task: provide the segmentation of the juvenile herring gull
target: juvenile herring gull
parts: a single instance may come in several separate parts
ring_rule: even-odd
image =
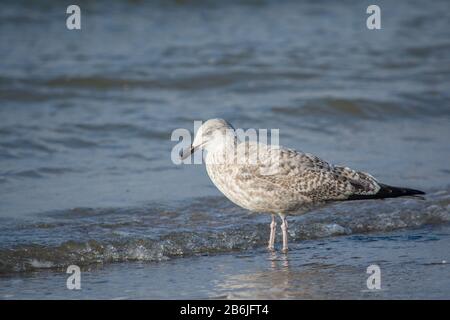
[[[287,252],[288,230],[286,215],[304,213],[318,206],[337,201],[390,198],[425,194],[418,190],[390,186],[380,183],[368,173],[353,170],[347,167],[332,165],[313,155],[277,146],[264,144],[253,141],[239,141],[236,132],[230,124],[222,119],[209,119],[198,130],[191,146],[180,153],[181,158],[185,159],[196,151],[202,149],[206,151],[205,161],[208,175],[217,188],[229,199],[236,204],[251,211],[268,213],[272,215],[268,248],[273,250],[275,239],[276,225],[275,214],[278,214],[282,222],[281,227],[283,239],[283,252]]]

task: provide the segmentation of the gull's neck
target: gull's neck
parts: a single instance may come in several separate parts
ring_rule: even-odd
[[[208,143],[205,147],[205,150],[207,153],[205,160],[206,164],[221,163],[227,163],[233,160],[235,156],[235,152],[239,141],[234,133],[230,133],[225,135],[219,135]]]

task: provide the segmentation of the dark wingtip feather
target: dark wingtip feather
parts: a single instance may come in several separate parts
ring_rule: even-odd
[[[380,185],[380,189],[377,195],[388,197],[413,196],[411,195],[422,195],[426,193],[424,192],[419,190],[406,188],[397,187],[381,184]]]
[[[352,200],[375,199],[394,198],[398,197],[409,196],[424,195],[425,192],[418,190],[413,189],[405,188],[390,186],[384,184],[380,184],[380,190],[376,194],[370,195],[353,195],[349,196],[348,200]]]

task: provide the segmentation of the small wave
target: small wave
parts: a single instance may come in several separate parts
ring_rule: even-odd
[[[23,170],[21,171],[20,171],[12,173],[7,173],[8,176],[22,177],[27,178],[41,178],[44,176],[41,174],[36,170]]]
[[[0,142],[0,151],[3,147],[6,151],[11,150],[24,150],[28,152],[34,151],[35,152],[40,152],[49,154],[55,152],[55,150],[49,147],[43,143],[32,139],[24,139],[21,138],[17,139],[12,139],[14,140]]]
[[[406,55],[411,55],[418,58],[424,58],[428,57],[432,55],[441,54],[446,54],[450,48],[450,42],[443,42],[439,43],[435,43],[431,45],[424,45],[420,46],[414,45],[409,47],[404,50]]]
[[[51,175],[57,175],[64,174],[68,173],[79,172],[79,170],[67,167],[40,167],[42,168],[38,168],[37,171],[42,174]]]
[[[112,136],[120,135],[133,136],[142,138],[146,139],[150,139],[167,140],[170,135],[166,132],[142,127],[135,124],[125,123],[82,123],[73,125],[73,127],[80,130],[91,134],[102,135],[114,135]],[[70,124],[65,126],[71,126]]]
[[[143,161],[150,161],[158,159],[155,157],[150,157],[146,155],[140,154],[142,153],[132,152],[129,152],[118,155],[119,160],[120,159],[131,159]]]
[[[47,138],[44,140],[48,143],[56,144],[57,145],[61,145],[68,148],[78,149],[87,148],[91,148],[99,146],[96,142],[79,138],[71,137],[67,137],[65,138]]]
[[[19,102],[22,103],[35,103],[48,101],[57,98],[67,98],[67,95],[60,94],[56,93],[56,94],[43,93],[36,89],[32,90],[28,90],[13,88],[9,88],[6,90],[0,90],[0,99],[7,101]]]
[[[29,178],[38,179],[53,175],[59,175],[76,172],[80,172],[80,170],[76,170],[71,168],[63,167],[43,167],[39,168],[15,171],[10,171],[3,173],[1,178],[5,178],[5,182],[8,177],[16,178]],[[0,179],[0,184],[2,181]]]
[[[305,117],[338,118],[353,120],[356,119],[379,120],[387,120],[400,117],[409,117],[424,116],[446,112],[441,109],[434,112],[429,108],[423,108],[419,106],[407,106],[402,104],[391,102],[372,101],[363,99],[343,99],[327,98],[308,101],[302,105],[296,106],[287,106],[273,107],[271,112],[292,116]]]
[[[221,201],[216,198],[210,200],[206,199],[206,207],[200,200],[179,211],[166,211],[159,209],[154,209],[153,213],[145,210],[128,210],[128,215],[117,217],[121,210],[113,212],[108,209],[71,209],[70,219],[64,223],[79,223],[84,235],[94,235],[92,228],[97,230],[99,226],[116,236],[100,237],[83,240],[66,240],[58,244],[49,245],[41,244],[22,244],[0,249],[0,273],[23,272],[44,268],[64,268],[71,264],[82,266],[100,263],[135,261],[144,261],[155,262],[185,256],[216,254],[244,250],[265,246],[269,234],[268,217],[261,215],[246,215],[225,200]],[[424,225],[450,223],[450,191],[432,193],[426,200],[408,199],[396,199],[381,201],[363,201],[356,203],[341,203],[300,216],[290,216],[290,241],[294,241],[375,232],[384,232],[402,228],[416,228]],[[43,228],[56,235],[59,227],[64,228],[65,224],[55,225],[45,223]],[[217,225],[207,223],[212,220],[223,221]],[[123,223],[134,219],[134,223]],[[205,223],[206,228],[198,228]],[[134,216],[129,215],[134,211]]]
[[[225,87],[242,83],[246,84],[257,81],[265,82],[270,78],[272,81],[285,79],[288,80],[303,80],[317,77],[315,73],[295,71],[279,71],[275,70],[271,71],[258,71],[236,70],[237,71],[219,72],[211,72],[199,73],[191,75],[181,75],[174,77],[166,77],[162,76],[156,79],[136,79],[126,78],[128,79],[98,76],[82,77],[61,77],[48,80],[43,84],[53,87],[65,87],[84,88],[102,90],[108,90],[120,88],[124,89],[143,88],[148,89],[181,90],[206,90],[216,88]]]

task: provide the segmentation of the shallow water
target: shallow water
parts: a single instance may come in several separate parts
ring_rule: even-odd
[[[52,1],[38,2],[12,1],[1,3],[0,20],[0,272],[3,280],[28,278],[37,288],[51,282],[38,282],[41,276],[58,279],[61,271],[72,262],[91,269],[92,278],[129,269],[152,273],[167,265],[175,270],[207,260],[215,268],[229,258],[243,268],[254,268],[232,257],[250,251],[251,261],[266,271],[268,257],[261,251],[268,237],[268,216],[247,213],[223,198],[209,180],[202,165],[177,166],[170,161],[170,153],[176,142],[170,141],[171,132],[179,127],[193,131],[193,121],[223,116],[237,128],[279,128],[281,145],[313,153],[334,163],[369,172],[384,183],[427,190],[426,200],[408,199],[338,204],[291,220],[291,239],[295,246],[334,237],[345,247],[355,243],[356,234],[365,239],[372,232],[411,232],[411,236],[430,225],[443,228],[449,223],[450,93],[450,24],[447,0],[428,2],[412,1],[381,1],[383,30],[374,32],[365,28],[367,1],[348,1],[324,6],[313,1],[233,1],[221,4],[206,1],[156,2],[82,2],[82,32],[66,30],[64,8]],[[426,244],[412,248],[413,256],[428,255]],[[413,272],[430,272],[433,278],[441,275],[432,268],[418,268]],[[400,259],[394,254],[389,258],[395,275]],[[214,291],[197,295],[187,289],[188,297],[223,295]],[[127,297],[157,296],[144,291]],[[430,283],[421,297],[434,294]],[[159,296],[169,296],[172,292],[168,286]],[[109,296],[98,286],[99,296]],[[445,243],[447,236],[442,236],[436,243]],[[293,259],[293,273],[300,266]],[[230,289],[226,296],[240,295]],[[9,282],[8,294],[16,287]],[[39,271],[37,278],[28,273]],[[323,292],[312,296],[326,297]]]
[[[67,290],[66,285],[67,275],[64,271],[58,272],[41,271],[20,276],[0,277],[0,299],[202,299],[409,299],[449,299],[449,264],[450,226],[448,225],[367,235],[333,237],[322,240],[307,240],[294,244],[288,255],[268,252],[265,248],[221,255],[209,255],[150,264],[146,263],[127,263],[113,264],[81,270],[81,290]],[[367,285],[367,266],[376,264],[380,268],[381,290],[368,290]]]
[[[189,205],[168,208],[153,206],[147,208],[101,209],[77,209],[40,215],[34,219],[20,220],[3,219],[0,229],[0,273],[7,274],[44,269],[52,269],[61,270],[72,264],[83,266],[116,262],[141,261],[155,262],[178,258],[209,254],[229,253],[261,248],[265,247],[269,234],[269,216],[262,214],[250,214],[221,197],[197,199]],[[336,204],[301,216],[293,216],[289,218],[289,232],[291,241],[297,241],[324,238],[340,235],[353,235],[407,228],[425,227],[429,225],[447,225],[450,221],[450,190],[430,193],[425,201],[415,198],[357,202]]]

